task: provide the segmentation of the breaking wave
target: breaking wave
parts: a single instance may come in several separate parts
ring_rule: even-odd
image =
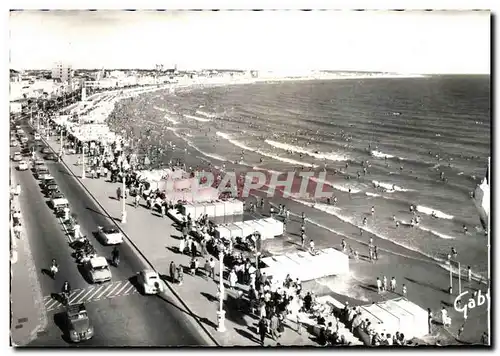
[[[390,193],[393,192],[398,191],[402,192],[411,191],[410,189],[406,189],[401,187],[394,184],[381,182],[374,180],[372,182],[375,188],[381,187],[385,189],[385,191]]]
[[[450,215],[447,214],[438,210],[423,206],[418,205],[416,209],[417,209],[417,211],[427,215],[432,215],[433,211],[435,214],[435,215],[437,218],[448,219],[450,220],[454,218],[454,216]]]
[[[209,119],[213,119],[217,118],[217,115],[209,113],[199,110],[197,110],[196,113],[197,114],[205,117]]]
[[[195,120],[201,122],[207,122],[211,121],[211,119],[196,117],[196,116],[184,114],[185,119],[186,118]]]
[[[265,140],[266,143],[274,147],[281,149],[298,153],[303,153],[315,158],[323,160],[340,161],[345,161],[349,159],[348,157],[333,153],[320,152],[316,152],[310,151],[298,146],[291,145],[270,140]]]

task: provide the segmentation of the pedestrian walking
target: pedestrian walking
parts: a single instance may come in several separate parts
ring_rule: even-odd
[[[258,324],[258,329],[260,338],[260,342],[263,347],[267,331],[267,323],[264,317],[261,317],[261,318]]]
[[[174,262],[175,261],[171,261],[169,268],[169,272],[171,280],[174,283],[176,283],[176,279],[175,276],[177,267],[176,266]]]
[[[402,293],[403,297],[405,297],[406,299],[407,293],[407,288],[405,284],[403,284],[402,287]]]
[[[304,232],[301,232],[301,245],[302,249],[304,248],[305,244],[306,236]]]
[[[183,267],[181,266],[179,266],[177,270],[178,272],[178,279],[179,285],[182,285],[183,281]]]
[[[468,265],[467,270],[468,282],[471,282],[472,278],[472,273],[470,265],[469,267]]]
[[[215,262],[213,258],[211,257],[209,262],[210,266],[210,277],[213,279],[215,279]]]
[[[179,252],[183,255],[186,248],[186,243],[184,238],[182,238],[181,240],[180,238],[179,247]]]
[[[378,294],[380,294],[382,291],[382,282],[378,276],[376,282]]]
[[[385,276],[383,276],[382,284],[382,288],[385,293],[387,290],[387,277]]]
[[[374,259],[377,260],[378,260],[378,251],[377,246],[374,246]]]

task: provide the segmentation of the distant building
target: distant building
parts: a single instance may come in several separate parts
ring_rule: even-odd
[[[53,69],[52,70],[52,78],[54,79],[58,79],[62,82],[67,82],[71,81],[72,75],[72,69],[70,65],[68,65],[61,63],[57,63]]]

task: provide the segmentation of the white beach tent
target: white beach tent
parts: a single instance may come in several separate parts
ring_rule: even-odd
[[[404,298],[398,298],[387,301],[360,307],[363,319],[367,319],[371,321],[376,332],[390,333],[392,336],[397,332],[403,333],[406,339],[410,339],[414,337],[423,337],[428,333],[427,312],[422,308]]]

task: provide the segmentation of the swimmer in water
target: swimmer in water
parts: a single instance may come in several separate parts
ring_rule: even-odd
[[[437,218],[437,216],[435,212],[436,211],[432,211],[431,215],[433,218]]]
[[[367,223],[367,219],[365,216],[363,220],[363,225],[366,225]]]
[[[375,209],[373,205],[371,208],[371,214],[374,215],[375,211]]]
[[[464,234],[467,234],[468,230],[467,226],[464,224],[463,227]]]

